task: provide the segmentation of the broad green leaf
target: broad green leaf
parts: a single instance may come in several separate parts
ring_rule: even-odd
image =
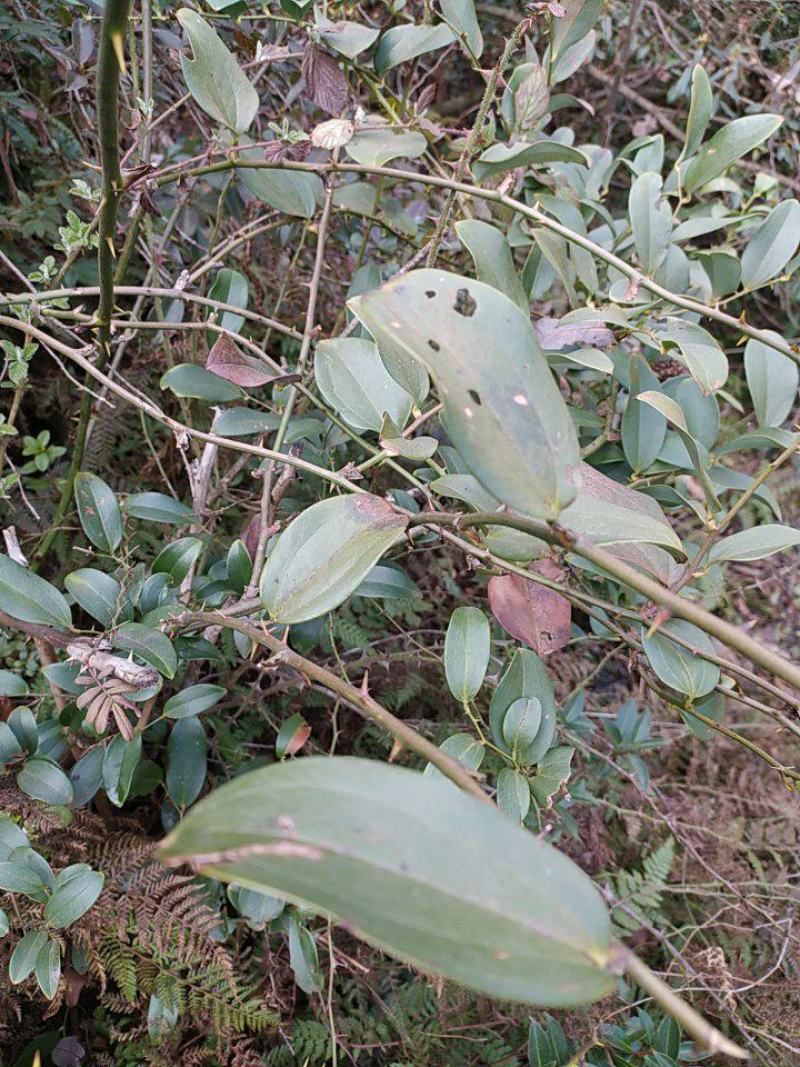
[[[15,848],[29,846],[29,839],[21,827],[8,816],[0,814],[0,860],[6,861],[9,855]]]
[[[569,413],[551,374],[530,321],[510,299],[485,284],[437,270],[417,270],[349,302],[354,313],[375,338],[383,355],[383,346],[400,348],[410,357],[423,363],[436,381],[444,409],[443,415],[451,440],[475,476],[502,502],[536,518],[554,519],[577,495],[571,474],[579,461],[577,438]]]
[[[178,397],[199,399],[210,404],[221,403],[241,398],[242,392],[240,388],[199,365],[184,363],[171,368],[160,378],[160,389],[168,388]]]
[[[412,397],[394,379],[387,370],[374,343],[367,339],[351,337],[322,341],[317,346],[315,357],[315,377],[317,386],[324,400],[349,425],[358,430],[380,431],[385,412],[400,429],[405,425],[412,408]]]
[[[249,287],[247,278],[239,272],[228,268],[219,270],[212,286],[208,293],[209,298],[228,304],[246,309],[248,305]],[[243,317],[229,311],[224,311],[216,320],[219,326],[233,333],[238,333],[245,322]],[[206,337],[209,344],[213,345],[219,335],[212,331],[207,331]]]
[[[621,436],[623,452],[632,469],[636,472],[645,471],[654,463],[662,449],[666,433],[666,419],[662,414],[637,399],[639,394],[646,391],[657,391],[660,387],[659,381],[647,362],[641,356],[633,355],[630,362],[629,383],[629,395],[621,423]]]
[[[503,812],[518,823],[523,822],[530,808],[531,798],[530,788],[527,779],[517,771],[510,767],[504,767],[499,773],[497,779],[497,804]]]
[[[39,953],[47,944],[49,939],[43,930],[31,930],[25,934],[15,948],[9,962],[9,979],[12,985],[20,984],[33,973]]]
[[[795,361],[762,342],[751,337],[745,346],[744,359],[745,374],[759,426],[764,427],[779,427],[788,418],[796,402],[800,375]],[[780,336],[770,331],[777,340]]]
[[[550,797],[555,794],[568,779],[571,772],[571,762],[575,749],[568,746],[557,746],[548,750],[539,763],[535,775],[530,782],[530,788],[537,802],[541,805],[546,805]]]
[[[771,136],[783,122],[782,116],[770,114],[759,114],[739,117],[718,130],[688,165],[683,176],[683,185],[686,192],[690,193],[706,184],[721,174],[731,165]]]
[[[506,727],[510,730],[514,724],[511,720],[506,724],[506,718],[513,705],[519,700],[535,700],[540,706],[540,717],[534,738],[524,746],[524,760],[529,765],[537,763],[551,745],[556,729],[556,708],[552,685],[543,662],[535,652],[527,649],[517,649],[492,696],[489,709],[489,721],[493,739],[504,752],[511,753],[511,748],[505,737]],[[520,712],[524,710],[529,719],[532,709],[519,708],[515,714],[516,719],[520,719]]]
[[[419,590],[411,578],[399,567],[390,563],[382,563],[373,567],[354,592],[355,595],[373,599],[412,599],[419,595]]]
[[[55,940],[49,938],[37,954],[35,966],[35,975],[40,989],[46,999],[51,1000],[55,997],[58,987],[61,975],[60,947]]]
[[[686,138],[683,154],[685,158],[690,158],[696,153],[701,144],[713,110],[713,92],[709,78],[705,70],[700,64],[696,64],[692,73],[690,109],[686,129]]]
[[[12,893],[20,893],[39,902],[46,900],[48,891],[47,885],[39,871],[19,861],[13,859],[0,862],[0,890]]]
[[[797,250],[800,240],[800,203],[794,198],[780,203],[772,210],[750,240],[741,256],[741,281],[745,288],[754,289],[780,274]]]
[[[586,36],[593,27],[599,18],[602,6],[602,0],[559,0],[564,13],[556,15],[551,13],[551,51],[553,59]]]
[[[672,211],[669,203],[662,195],[662,179],[660,175],[650,172],[644,172],[634,182],[630,191],[628,206],[634,241],[642,268],[646,274],[652,275],[663,262],[670,244],[672,231]]]
[[[555,162],[572,163],[586,166],[586,157],[574,148],[555,141],[544,139],[532,143],[528,141],[518,141],[514,143],[497,143],[485,150],[471,167],[476,180],[481,183],[484,179],[504,174],[519,167],[540,166]]]
[[[196,521],[196,517],[193,512],[188,506],[177,500],[164,494],[155,492],[144,492],[129,496],[124,500],[122,505],[123,509],[129,516],[140,519],[159,523],[180,525]]]
[[[81,471],[75,477],[75,497],[81,524],[89,540],[104,552],[113,552],[122,541],[122,522],[120,509],[114,494],[107,484],[95,474]]]
[[[722,693],[715,691],[707,697],[688,708],[680,706],[679,711],[684,722],[692,733],[701,741],[708,741],[714,738],[717,732],[714,728],[691,713],[693,708],[715,723],[721,723],[725,713],[725,698]]]
[[[0,669],[0,696],[9,697],[22,697],[26,695],[28,691],[27,684],[23,678],[10,671],[4,669]]]
[[[664,326],[659,327],[657,332],[662,341],[674,345],[676,349],[669,348],[670,355],[676,355],[685,365],[704,393],[711,393],[721,388],[727,380],[729,369],[726,355],[713,336],[701,326],[678,318],[668,317]]]
[[[85,805],[92,799],[103,784],[103,773],[104,751],[102,745],[98,744],[85,753],[74,765],[71,769],[69,775],[73,790],[73,806],[77,808]]]
[[[608,913],[596,888],[574,864],[543,841],[522,830],[500,812],[432,777],[375,761],[352,758],[311,757],[253,771],[220,788],[189,813],[165,841],[160,854],[169,864],[190,861],[206,875],[291,900],[349,923],[368,941],[428,972],[440,973],[473,989],[504,999],[562,1006],[597,999],[616,988],[610,965],[614,954]]]
[[[478,220],[469,219],[457,222],[455,228],[459,239],[469,252],[474,262],[478,280],[496,289],[514,301],[526,315],[530,315],[530,304],[519,275],[514,264],[510,246],[505,236],[497,227]]]
[[[198,715],[214,706],[220,701],[227,691],[225,687],[208,684],[197,684],[187,688],[169,698],[162,709],[165,716],[172,719],[180,719]]]
[[[216,415],[212,424],[211,431],[219,436],[232,437],[261,435],[276,430],[279,424],[280,420],[276,413],[236,406],[223,409]]]
[[[0,722],[0,767],[6,763],[15,760],[23,754],[23,749],[9,725],[4,722]]]
[[[752,561],[762,559],[779,552],[785,551],[800,544],[800,529],[777,524],[765,524],[735,533],[720,540],[710,550],[707,558],[709,563],[717,563],[725,561]]]
[[[690,644],[691,648],[712,653],[716,651],[711,638],[696,626],[684,620],[672,618],[650,635],[646,627],[642,627],[642,643],[649,662],[658,678],[671,688],[695,700],[710,693],[720,680],[720,668],[697,654],[671,640],[669,635],[673,634]]]
[[[483,38],[477,18],[475,7],[475,0],[439,0],[439,4],[443,17],[464,42],[474,58],[479,58],[483,50]]]
[[[102,770],[103,786],[110,801],[117,807],[122,807],[130,794],[134,774],[141,758],[142,746],[141,734],[137,734],[131,741],[127,741],[119,734],[114,736],[105,750]]]
[[[39,746],[39,730],[37,720],[29,708],[25,707],[18,707],[12,711],[7,721],[8,725],[22,749],[30,755],[35,755]]]
[[[76,921],[91,908],[98,898],[104,885],[104,875],[85,864],[76,864],[62,870],[56,878],[55,890],[45,906],[44,916],[49,926],[57,929],[66,928]]]
[[[449,735],[439,747],[441,751],[457,760],[470,770],[477,771],[480,767],[483,761],[485,753],[485,747],[482,742],[471,734],[463,733]],[[423,772],[427,776],[438,777],[447,780],[440,770],[429,762]]]
[[[131,651],[168,678],[173,678],[178,665],[177,655],[172,644],[165,634],[151,626],[145,624],[131,622],[123,625],[115,633],[113,639],[115,647]]]
[[[310,173],[294,172],[268,167],[242,167],[237,169],[237,173],[245,186],[253,196],[279,211],[283,213],[303,218],[311,218],[315,213],[317,202],[324,198],[324,188],[318,175]],[[263,162],[263,154],[258,150],[245,150],[239,154],[242,159]]]
[[[317,31],[322,39],[329,47],[350,59],[354,59],[359,54],[372,46],[379,36],[380,30],[357,22],[345,21],[331,22],[325,19],[317,25]]]
[[[167,762],[166,785],[170,798],[179,809],[189,806],[201,792],[207,772],[206,745],[205,729],[198,717],[181,719],[173,728],[167,746]]]
[[[465,703],[473,699],[481,688],[488,665],[490,650],[490,629],[488,620],[480,608],[463,606],[456,609],[451,616],[445,639],[444,652],[444,665],[448,687],[456,700]]]
[[[453,32],[444,22],[436,25],[415,25],[409,24],[392,27],[384,33],[380,39],[374,60],[376,70],[381,77],[394,67],[431,51],[437,50],[452,43],[456,39]]]
[[[645,391],[639,394],[640,403],[652,407],[674,425],[683,447],[693,466],[699,482],[705,494],[708,506],[711,511],[719,510],[719,502],[716,488],[708,470],[709,464],[707,454],[690,432],[684,411],[678,401],[659,391]],[[662,449],[662,459],[664,454]]]
[[[7,556],[0,553],[0,609],[13,618],[26,622],[48,625],[62,629],[70,627],[72,623],[70,608],[63,596],[54,586]]]
[[[28,760],[16,777],[17,785],[27,795],[46,804],[53,805],[70,805],[73,799],[73,791],[71,783],[64,771],[55,763],[47,759],[38,757]]]
[[[382,166],[397,158],[417,158],[425,152],[428,143],[423,134],[417,131],[394,128],[387,126],[376,129],[357,129],[354,135],[345,147],[346,154],[356,162],[366,166]]]
[[[259,97],[232,54],[209,24],[191,9],[183,8],[177,12],[177,19],[189,37],[194,58],[190,59],[185,55],[181,55],[181,67],[189,91],[201,108],[217,121],[240,134],[247,130],[256,116],[259,106]]]
[[[436,438],[423,435],[412,437],[403,437],[400,429],[386,413],[384,415],[379,435],[379,440],[383,450],[391,455],[397,455],[417,463],[422,463],[432,458],[438,450],[440,442]]]
[[[120,584],[110,575],[92,568],[82,568],[67,575],[64,581],[66,589],[74,598],[78,605],[105,628],[109,628],[115,619],[127,606],[126,599],[122,597]]]
[[[228,897],[239,912],[249,920],[254,926],[259,928],[268,922],[279,917],[285,909],[285,902],[277,898],[252,890],[229,884],[227,892]]]
[[[174,584],[180,584],[196,561],[203,547],[203,542],[197,537],[183,537],[169,544],[161,551],[153,562],[152,567],[153,574],[163,573],[168,575]]]
[[[381,557],[403,536],[408,521],[381,498],[365,493],[335,497],[316,503],[301,513],[280,536],[267,561],[260,578],[260,596],[273,621],[290,624],[318,617],[335,608],[351,595]]]

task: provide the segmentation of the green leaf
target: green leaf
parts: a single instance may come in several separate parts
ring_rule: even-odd
[[[282,213],[304,218],[311,218],[315,213],[317,202],[324,198],[324,188],[318,175],[309,173],[293,172],[267,167],[244,167],[237,169],[237,173],[243,183],[252,195]],[[263,153],[258,150],[247,150],[240,153],[242,159],[263,162]]]
[[[179,584],[186,576],[197,559],[203,546],[203,542],[195,537],[183,537],[169,544],[161,551],[153,562],[152,567],[153,574],[163,573],[168,575],[174,584]]]
[[[30,709],[26,707],[18,707],[12,711],[7,721],[8,725],[22,749],[30,755],[34,755],[39,747],[39,733],[37,721]]]
[[[372,599],[413,599],[419,595],[419,590],[411,578],[399,567],[392,563],[376,564],[366,576],[356,589],[354,595],[360,596]]]
[[[734,120],[718,130],[688,165],[683,176],[683,185],[686,192],[690,193],[706,184],[721,174],[731,165],[771,136],[784,121],[779,115],[767,114],[745,116]]]
[[[37,954],[35,965],[35,974],[39,987],[46,999],[51,1000],[55,997],[58,987],[61,975],[60,947],[55,940],[48,938]]]
[[[78,605],[105,628],[109,628],[117,616],[128,604],[122,600],[120,584],[110,575],[92,568],[83,568],[68,574],[64,580],[65,588],[74,598]]]
[[[514,759],[526,765],[532,764],[536,760],[531,760],[528,754],[533,751],[538,751],[536,744],[537,735],[542,724],[542,705],[537,697],[522,697],[512,702],[504,716],[502,726],[503,739],[507,744]]]
[[[684,620],[672,618],[662,625],[651,635],[646,628],[642,627],[642,643],[650,664],[658,678],[671,688],[686,695],[693,701],[710,693],[720,681],[720,667],[669,639],[669,635],[673,634],[690,644],[693,648],[712,653],[717,652],[710,637],[696,626]]]
[[[47,759],[39,757],[28,760],[16,777],[17,786],[27,795],[46,804],[53,805],[70,805],[73,799],[73,790],[69,778],[57,764]]]
[[[551,14],[551,51],[553,60],[561,53],[584,38],[596,23],[600,15],[603,0],[560,0],[560,6],[565,12],[557,17]]]
[[[693,705],[696,710],[716,723],[721,723],[725,713],[725,698],[723,694],[715,691],[707,697]],[[713,727],[693,715],[692,709],[680,706],[679,711],[684,722],[692,734],[702,741],[708,741],[713,739],[717,732]]]
[[[18,860],[8,860],[0,862],[0,890],[12,893],[20,893],[42,903],[47,899],[48,887],[40,872]]]
[[[397,158],[417,158],[423,154],[427,147],[427,141],[423,134],[417,131],[400,129],[387,126],[376,129],[358,129],[345,147],[346,154],[356,162],[366,166],[383,166]]]
[[[651,406],[636,399],[641,392],[656,391],[661,387],[659,381],[647,362],[641,356],[633,355],[630,363],[629,396],[621,422],[622,448],[626,459],[635,472],[647,470],[656,460],[664,444],[667,426],[665,417]]]
[[[485,753],[485,748],[482,742],[472,735],[465,733],[459,733],[448,736],[439,747],[442,752],[454,758],[471,770],[476,771],[481,767]],[[427,776],[438,777],[446,781],[445,777],[435,765],[428,763],[423,772]]]
[[[412,397],[394,379],[387,370],[374,343],[370,340],[361,338],[338,338],[318,343],[315,358],[315,380],[323,399],[349,425],[358,430],[380,432],[384,413],[388,413],[393,423],[403,428],[411,411]]]
[[[169,698],[162,709],[165,716],[172,719],[181,719],[198,715],[214,706],[220,701],[227,691],[225,687],[208,684],[197,684],[187,688]]]
[[[4,937],[10,932],[10,922],[7,914],[4,909],[0,908],[0,938]]]
[[[273,431],[278,427],[280,420],[276,413],[241,407],[231,407],[219,411],[212,424],[211,431],[219,436],[234,437],[259,435]]]
[[[48,625],[62,629],[71,627],[72,622],[70,608],[62,594],[48,582],[7,556],[0,553],[0,609],[13,618],[26,622]]]
[[[0,860],[5,861],[15,848],[29,846],[29,841],[27,835],[9,816],[0,814]]]
[[[754,289],[780,274],[800,246],[800,204],[795,198],[780,203],[772,210],[750,240],[741,256],[741,281],[745,288]]]
[[[800,375],[795,361],[756,339],[750,338],[745,346],[744,357],[745,374],[759,426],[764,427],[779,427],[790,416],[796,401]],[[780,336],[772,330],[768,332],[778,340]]]
[[[120,509],[114,494],[107,484],[95,474],[81,471],[75,476],[75,498],[82,527],[90,541],[104,552],[113,552],[122,540],[122,521]]]
[[[226,566],[228,581],[234,591],[241,595],[250,582],[252,577],[253,563],[248,550],[242,539],[238,539],[231,544],[227,555]]]
[[[530,303],[514,263],[510,246],[505,236],[497,227],[478,220],[470,219],[458,222],[455,227],[458,238],[469,252],[474,262],[478,280],[496,289],[514,301],[526,315],[530,315]]]
[[[497,779],[497,804],[504,813],[518,823],[522,823],[530,810],[531,794],[527,779],[517,771],[509,767],[504,767],[499,773]]]
[[[520,754],[528,766],[538,762],[550,746],[555,735],[556,721],[556,708],[552,685],[543,662],[535,652],[527,649],[517,649],[492,696],[489,708],[489,719],[492,736],[496,744],[505,752],[510,754],[511,747],[506,739],[506,726],[510,735],[512,728],[523,722],[522,711],[529,722],[534,708],[517,708],[513,717],[506,724],[506,718],[512,706],[519,700],[536,700],[540,706],[540,717],[534,736],[524,741],[524,750]]]
[[[611,972],[612,936],[606,905],[588,878],[565,856],[515,825],[500,812],[430,776],[375,761],[352,758],[311,757],[247,773],[213,793],[184,818],[162,846],[161,856],[171,864],[189,860],[208,876],[285,898],[347,922],[370,942],[428,972],[440,973],[473,989],[503,999],[562,1006],[596,999],[614,990],[616,980]]]
[[[573,148],[545,138],[536,142],[520,141],[513,143],[497,143],[485,150],[473,164],[472,168],[476,181],[481,182],[487,178],[498,176],[519,168],[542,166],[553,162],[574,163],[586,167],[586,156]]]
[[[482,611],[475,607],[462,606],[456,609],[451,616],[445,639],[444,652],[444,662],[447,684],[454,698],[463,704],[474,698],[482,686],[488,665],[490,652],[490,628],[488,620]]]
[[[375,338],[383,356],[384,346],[397,348],[426,366],[436,381],[444,409],[443,417],[453,444],[481,483],[504,503],[536,518],[554,519],[577,493],[570,474],[579,462],[577,438],[568,410],[553,379],[529,319],[510,299],[489,286],[439,270],[417,270],[350,301],[354,313]]]
[[[119,734],[114,736],[105,750],[102,769],[103,785],[109,800],[117,807],[122,807],[130,794],[134,774],[141,758],[142,746],[141,734],[137,734],[131,741],[127,741]]]
[[[462,39],[473,57],[479,58],[483,50],[483,39],[477,18],[474,0],[439,0],[439,4],[442,14],[448,23]]]
[[[678,318],[668,317],[664,326],[658,328],[658,335],[662,340],[676,346],[678,350],[670,349],[670,355],[676,355],[687,367],[692,376],[706,395],[724,387],[729,371],[727,357],[713,336],[701,326]]]
[[[290,964],[297,985],[309,995],[318,992],[322,989],[323,980],[318,958],[316,944],[313,937],[306,927],[300,924],[295,914],[290,914],[288,920]]]
[[[52,928],[61,929],[70,926],[91,908],[98,898],[104,885],[104,874],[91,869],[87,864],[75,864],[62,870],[56,878],[55,890],[45,906],[44,913],[45,919]]]
[[[776,524],[766,524],[738,532],[719,541],[710,549],[707,559],[709,564],[727,561],[752,561],[762,559],[796,546],[800,543],[800,529]]]
[[[210,404],[216,404],[238,399],[243,395],[240,388],[201,366],[185,363],[170,368],[160,379],[160,389],[168,388],[178,397],[199,399]]]
[[[348,58],[353,59],[362,52],[372,46],[379,36],[380,30],[357,22],[344,20],[336,22],[325,20],[317,26],[317,31],[322,39],[329,47]]]
[[[628,211],[631,222],[634,242],[643,271],[651,276],[663,262],[670,244],[672,232],[672,211],[669,203],[662,195],[662,179],[660,175],[650,172],[645,172],[636,179],[631,187],[628,204]]]
[[[152,492],[145,492],[131,495],[124,500],[122,508],[129,516],[140,519],[159,523],[180,525],[196,521],[197,518],[191,508],[179,501],[162,493]]]
[[[257,113],[259,106],[258,94],[244,74],[234,57],[211,26],[195,12],[183,7],[177,13],[178,20],[189,37],[194,58],[190,60],[186,55],[181,55],[181,68],[189,91],[201,108],[218,122],[241,134],[249,128]]]
[[[713,111],[713,91],[707,73],[701,65],[696,64],[692,73],[690,109],[686,129],[686,138],[683,154],[686,159],[695,154],[702,141]]]
[[[49,940],[47,934],[40,930],[33,930],[26,933],[14,949],[9,962],[9,979],[13,986],[19,984],[32,974],[36,966],[37,958],[42,948],[46,946]]]
[[[393,67],[450,44],[456,39],[451,29],[444,22],[436,25],[413,25],[409,24],[392,27],[384,33],[380,39],[374,59],[376,72],[382,77]]]
[[[0,722],[0,767],[6,763],[11,761],[22,755],[23,749],[10,727],[4,722]]]
[[[568,779],[571,772],[571,762],[575,749],[568,746],[556,746],[545,753],[538,765],[536,775],[530,780],[530,788],[537,802],[542,806],[546,805],[550,797],[554,795]]]
[[[10,671],[4,669],[0,669],[0,696],[7,697],[24,697],[28,692],[28,686],[24,679]]]
[[[93,798],[103,784],[103,773],[104,751],[102,745],[96,745],[80,758],[71,769],[69,775],[73,790],[73,806],[77,808],[85,805]]]
[[[318,617],[335,608],[351,595],[381,557],[403,536],[408,521],[381,498],[365,493],[336,497],[318,502],[301,513],[280,536],[266,563],[260,578],[260,597],[274,622],[291,624]]]
[[[132,622],[125,624],[116,631],[113,639],[115,647],[124,649],[134,653],[151,666],[167,677],[172,679],[178,666],[177,654],[169,638],[158,630],[145,624]]]
[[[247,278],[239,272],[228,268],[220,269],[208,294],[209,298],[228,304],[246,309],[248,305],[249,287]],[[219,326],[233,333],[239,333],[245,321],[243,317],[229,311],[224,311],[216,321]],[[212,331],[206,331],[207,343],[212,346],[219,335]]]
[[[175,805],[180,809],[187,807],[196,799],[202,789],[207,771],[206,746],[206,737],[204,728],[198,717],[181,719],[173,728],[167,746],[167,762],[166,785],[168,794]]]

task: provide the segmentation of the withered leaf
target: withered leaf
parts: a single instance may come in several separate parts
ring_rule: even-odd
[[[338,63],[332,56],[310,42],[303,55],[302,74],[310,97],[317,106],[332,116],[338,117],[347,106],[349,93],[347,80]]]
[[[575,345],[604,349],[614,344],[614,333],[601,322],[592,320],[567,322],[551,317],[543,316],[534,323],[542,347],[549,351],[560,351]]]
[[[507,632],[536,651],[540,656],[544,657],[563,648],[569,642],[571,629],[571,606],[563,596],[547,587],[514,574],[492,577],[488,585],[489,604],[493,614]],[[544,559],[535,564],[531,569],[551,580],[557,579],[561,571],[553,561]]]
[[[227,381],[244,388],[250,388],[263,385],[275,378],[267,367],[256,359],[243,353],[228,335],[220,334],[208,354],[206,368]]]

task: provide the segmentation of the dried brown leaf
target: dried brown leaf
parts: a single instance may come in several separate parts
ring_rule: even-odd
[[[489,604],[494,615],[507,632],[533,649],[543,657],[563,648],[569,642],[571,629],[571,610],[569,602],[558,593],[545,586],[515,574],[491,577],[488,587]],[[558,578],[561,572],[558,566],[549,559],[538,561],[531,569],[551,580]]]

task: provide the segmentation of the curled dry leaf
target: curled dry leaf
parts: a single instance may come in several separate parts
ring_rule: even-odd
[[[571,629],[571,610],[569,602],[561,595],[545,586],[515,574],[492,577],[488,585],[489,604],[494,615],[507,632],[533,649],[541,656],[546,656],[563,648],[569,641]],[[550,580],[555,580],[561,576],[560,568],[550,559],[542,559],[530,569]]]
[[[267,367],[256,359],[243,353],[229,336],[221,333],[208,354],[206,368],[227,381],[244,388],[250,388],[263,385],[272,380],[273,376]]]
[[[99,680],[90,675],[82,674],[76,679],[77,683],[88,686],[76,699],[77,708],[85,711],[85,723],[93,727],[100,736],[107,731],[110,715],[112,716],[119,732],[126,741],[133,740],[134,733],[126,712],[131,711],[138,718],[141,714],[141,708],[126,698],[136,688],[116,678]]]
[[[332,150],[348,143],[354,135],[355,127],[351,120],[333,118],[320,124],[311,132],[311,142],[314,147]]]
[[[551,317],[545,316],[538,319],[534,324],[542,347],[549,351],[561,351],[575,345],[604,349],[614,343],[614,333],[599,321],[581,321],[567,322]]]
[[[318,107],[334,117],[340,115],[347,105],[349,96],[348,83],[337,61],[329,54],[313,44],[309,44],[304,53],[302,63],[302,73],[310,97]]]

